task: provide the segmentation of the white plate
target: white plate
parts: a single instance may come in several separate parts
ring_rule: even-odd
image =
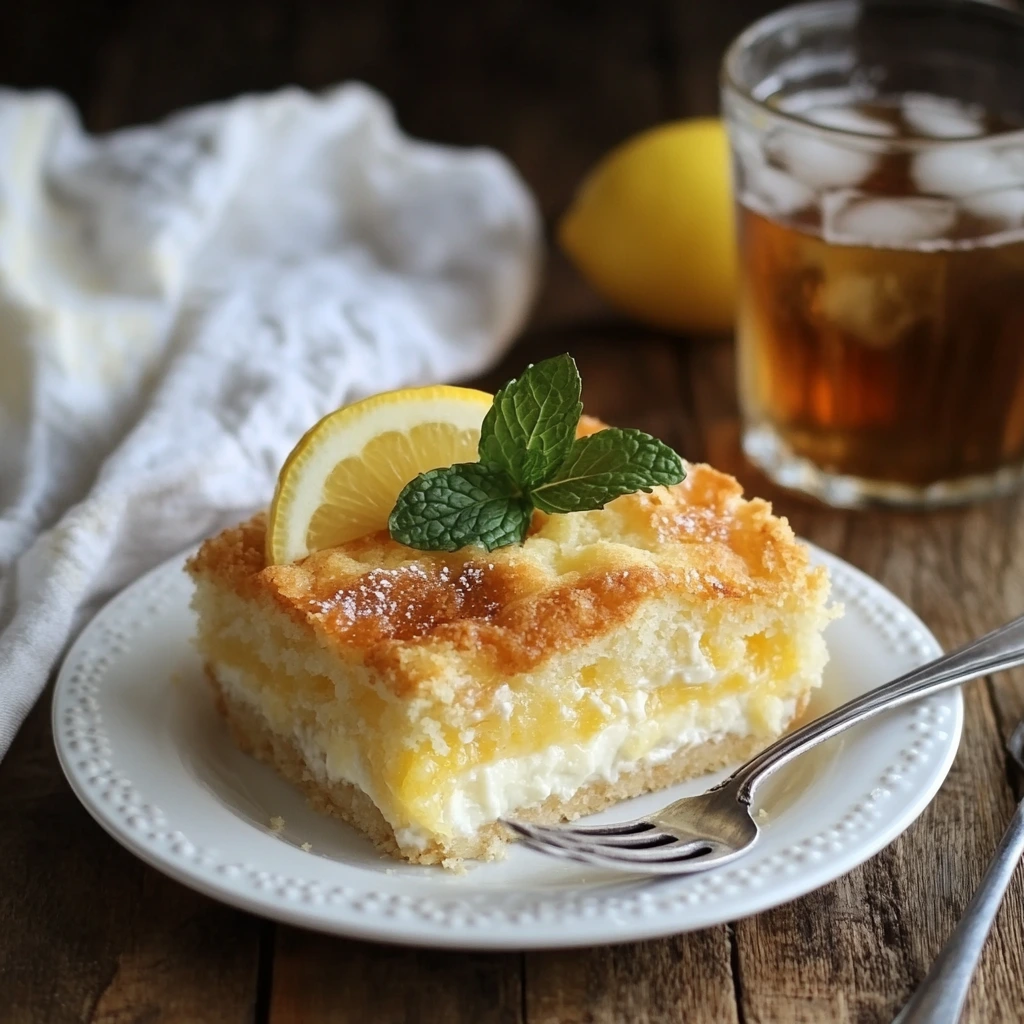
[[[513,847],[506,861],[475,866],[462,876],[382,858],[353,829],[309,809],[297,791],[233,747],[214,709],[191,639],[190,587],[178,558],[152,571],[113,600],[88,626],[69,654],[57,680],[53,709],[55,742],[64,771],[80,800],[109,834],[139,857],[182,883],[238,907],[294,924],[361,938],[430,946],[493,949],[593,945],[659,936],[731,921],[798,897],[849,871],[890,842],[918,816],[941,785],[955,754],[963,721],[959,690],[891,713],[807,754],[770,781],[758,795],[769,820],[752,853],[734,864],[689,878],[654,880],[603,872]],[[940,653],[936,640],[908,609],[880,585],[833,556],[814,551],[832,572],[834,596],[846,605],[846,615],[827,629],[831,658],[823,689],[812,709],[819,713]],[[716,775],[629,802],[598,817],[611,820],[634,816],[720,779]],[[270,819],[280,816],[286,825],[279,835],[270,830]]]

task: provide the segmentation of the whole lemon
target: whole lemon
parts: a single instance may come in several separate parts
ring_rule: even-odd
[[[711,117],[667,123],[631,138],[604,157],[585,179],[559,226],[559,243],[596,290],[625,313],[657,327],[681,331],[727,331],[734,322],[737,268],[728,143],[722,121]]]

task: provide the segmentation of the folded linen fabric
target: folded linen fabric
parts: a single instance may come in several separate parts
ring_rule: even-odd
[[[522,323],[535,288],[540,254],[539,218],[531,196],[507,161],[488,150],[460,150],[414,141],[399,132],[387,102],[367,87],[353,83],[316,96],[295,89],[193,109],[155,125],[92,137],[83,132],[69,103],[57,95],[0,91],[0,419],[0,757],[7,748],[75,629],[103,598],[151,566],[268,498],[278,467],[304,428],[338,405],[381,389],[468,376],[493,362]]]

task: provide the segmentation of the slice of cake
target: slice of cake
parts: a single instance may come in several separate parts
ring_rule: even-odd
[[[239,743],[302,788],[316,805],[364,831],[380,849],[414,862],[431,863],[494,857],[509,837],[499,818],[554,822],[600,810],[618,801],[741,761],[780,735],[804,708],[828,658],[822,631],[830,619],[827,571],[810,565],[807,550],[763,500],[743,500],[737,481],[706,466],[692,465],[683,483],[617,498],[601,510],[551,516],[536,511],[524,541],[491,551],[469,546],[453,553],[417,551],[393,541],[385,530],[309,555],[295,564],[266,565],[264,516],[257,517],[206,542],[187,567],[195,581],[198,642],[222,711]]]

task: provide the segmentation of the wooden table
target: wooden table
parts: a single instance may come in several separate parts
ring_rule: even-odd
[[[964,741],[949,779],[933,804],[907,833],[862,868],[802,900],[752,919],[670,939],[603,949],[500,955],[424,952],[333,939],[278,925],[226,908],[161,876],[123,851],[92,822],[63,781],[52,749],[48,698],[37,707],[0,769],[0,1016],[6,1022],[420,1022],[810,1022],[887,1022],[924,973],[967,902],[1020,794],[1001,742],[1024,712],[1020,675],[969,685]],[[358,76],[388,92],[408,130],[447,142],[493,144],[514,159],[553,220],[590,164],[615,142],[652,122],[715,109],[717,62],[726,40],[770,4],[658,2],[577,4],[453,3],[330,0],[81,4],[41,0],[0,9],[0,72],[11,85],[55,85],[77,99],[88,127],[101,130],[155,117],[185,104],[296,81],[311,88]],[[769,496],[798,532],[866,570],[910,604],[949,646],[1024,610],[1024,521],[1021,498],[929,515],[832,512],[775,491],[738,454],[731,343],[726,339],[674,338],[637,328],[612,317],[557,255],[552,255],[541,300],[530,329],[484,386],[495,384],[536,358],[569,349],[581,365],[588,409],[608,420],[653,431],[691,459],[705,459],[736,474],[750,491]],[[971,1022],[1019,1022],[1024,1014],[1024,896],[1019,875],[990,940],[967,1010]]]

